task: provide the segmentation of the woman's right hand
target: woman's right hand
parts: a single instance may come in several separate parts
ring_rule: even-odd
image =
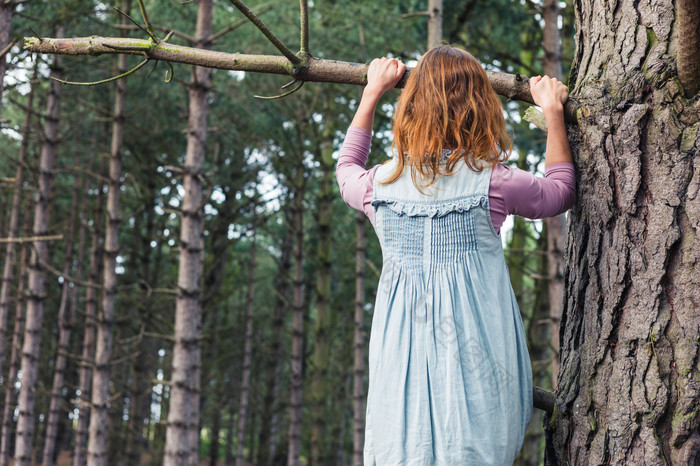
[[[568,88],[561,82],[555,78],[551,78],[547,76],[538,76],[530,78],[530,86],[531,94],[536,105],[540,106],[544,112],[553,109],[563,108],[563,105],[568,98]]]
[[[394,88],[406,70],[406,65],[398,59],[383,57],[385,58],[375,58],[370,64],[367,75],[367,85],[364,91],[376,93],[379,96]]]

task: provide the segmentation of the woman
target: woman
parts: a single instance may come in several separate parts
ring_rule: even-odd
[[[397,104],[394,126],[395,155],[388,163],[364,170],[369,152],[374,110],[383,93],[395,87],[406,67],[398,59],[375,59],[368,69],[368,82],[342,147],[336,173],[342,197],[347,204],[368,214],[380,241],[384,262],[377,293],[369,345],[369,384],[366,419],[365,465],[511,465],[520,448],[532,413],[532,374],[520,312],[511,287],[501,245],[500,228],[508,213],[535,218],[557,215],[573,205],[575,194],[574,172],[563,119],[563,105],[568,95],[566,87],[555,79],[535,76],[530,82],[533,99],[542,108],[548,124],[544,179],[501,164],[510,150],[501,104],[480,64],[467,52],[443,45],[426,52],[412,72]]]

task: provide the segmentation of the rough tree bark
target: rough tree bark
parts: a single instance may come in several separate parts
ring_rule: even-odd
[[[240,399],[238,415],[237,446],[237,452],[235,466],[244,466],[244,456],[245,437],[248,417],[249,395],[253,346],[253,323],[255,280],[256,256],[256,217],[254,211],[253,215],[252,238],[250,246],[249,280],[247,293],[244,346],[244,356],[241,373],[241,382]],[[254,200],[252,207],[253,211],[257,208]],[[249,447],[254,448],[251,442]]]
[[[364,212],[358,212],[356,216],[356,243],[355,294],[354,333],[354,358],[353,381],[353,466],[363,466],[365,415],[365,334],[364,326],[365,300],[365,267],[367,240],[366,235],[366,220]]]
[[[87,458],[87,445],[91,406],[90,402],[92,398],[92,368],[94,363],[95,351],[96,318],[98,306],[98,290],[93,287],[87,287],[85,298],[84,321],[81,357],[81,362],[79,366],[78,387],[80,394],[77,398],[78,406],[78,414],[73,453],[73,466],[85,466]],[[98,283],[100,276],[100,264],[102,260],[102,231],[101,227],[103,219],[104,193],[102,183],[97,180],[97,196],[91,239],[90,260],[88,270],[88,283]],[[103,168],[100,172],[104,172]]]
[[[55,452],[56,440],[59,428],[59,419],[61,412],[60,403],[62,399],[70,337],[73,325],[75,309],[71,307],[73,303],[70,282],[66,277],[73,274],[74,259],[73,255],[76,224],[78,220],[78,213],[82,208],[82,203],[84,187],[84,178],[75,172],[74,178],[71,208],[67,229],[64,240],[65,244],[62,269],[64,280],[62,284],[58,313],[58,336],[57,351],[47,419],[42,462],[42,466],[53,466],[55,459]],[[79,150],[76,150],[74,161],[75,167],[80,166]],[[74,275],[79,277],[79,272]],[[80,260],[75,264],[81,264]]]
[[[185,193],[182,201],[178,283],[175,316],[175,342],[173,352],[171,392],[166,434],[164,461],[165,466],[187,466],[192,459],[196,463],[197,452],[192,444],[192,430],[198,430],[198,417],[193,416],[192,407],[199,404],[199,381],[197,377],[199,366],[199,333],[201,257],[201,241],[203,225],[202,198],[202,173],[205,153],[207,132],[208,100],[211,78],[211,68],[194,67],[189,89],[189,114],[186,153],[183,182]],[[197,25],[196,30],[197,47],[203,49],[209,46],[206,40],[212,33],[212,0],[201,0],[198,5]]]
[[[48,244],[44,241],[34,241],[32,249],[29,268],[27,305],[21,367],[22,378],[19,399],[19,414],[15,445],[15,466],[30,466],[32,460],[35,420],[36,387],[38,379],[38,366],[46,289],[44,264],[48,262]],[[34,212],[33,235],[38,237],[47,235],[49,223],[49,208],[58,141],[58,128],[62,87],[58,82],[52,81],[49,88],[43,133],[44,139],[42,146],[39,169],[39,185]],[[57,55],[52,66],[51,75],[57,78],[61,77],[62,60]],[[63,30],[59,25],[56,35],[63,36]]]
[[[566,254],[565,282],[566,304],[561,325],[561,366],[556,411],[546,426],[548,442],[546,464],[697,464],[700,458],[700,370],[697,365],[700,338],[698,292],[700,288],[700,165],[699,148],[700,104],[683,96],[676,71],[677,27],[671,2],[582,0],[575,3],[577,49],[569,84],[581,105],[580,126],[569,131],[579,176],[577,204],[571,212]]]
[[[123,137],[125,118],[126,90],[126,80],[120,80],[116,82],[114,106],[112,116],[112,130],[109,163],[109,189],[107,195],[103,257],[103,275],[101,295],[101,309],[97,312],[96,331],[96,344],[92,380],[92,391],[87,459],[88,466],[106,466],[108,462],[108,436],[110,393],[110,362],[113,340],[112,330],[116,314],[117,275],[116,270],[119,251],[120,205],[122,161]],[[127,61],[124,55],[118,57],[117,74],[125,72],[127,68]],[[131,0],[123,0],[123,11],[129,14]],[[126,25],[126,18],[122,17],[121,23]]]
[[[677,4],[678,38],[679,42],[677,48],[677,64],[679,81],[683,87],[687,97],[691,98],[697,94],[700,89],[700,29],[698,26],[700,23],[700,3],[696,0],[678,0]]]

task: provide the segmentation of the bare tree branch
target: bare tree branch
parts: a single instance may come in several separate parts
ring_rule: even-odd
[[[304,67],[295,68],[285,57],[264,55],[250,55],[234,53],[227,53],[172,44],[163,41],[154,45],[150,40],[130,38],[110,38],[93,36],[67,39],[59,38],[44,38],[40,41],[34,37],[25,37],[25,48],[32,52],[41,53],[69,55],[96,55],[121,53],[145,56],[152,59],[209,67],[218,69],[288,75],[300,81],[337,83],[342,84],[366,85],[367,64],[338,61],[309,57]],[[510,99],[534,103],[530,94],[528,77],[521,75],[487,71],[491,85],[497,93]],[[575,123],[578,103],[570,99],[565,106],[565,114],[567,121]],[[401,89],[412,71],[408,69],[396,87]]]
[[[300,14],[301,40],[300,51],[302,54],[309,53],[309,39],[308,10],[308,0],[300,0]]]
[[[205,42],[210,43],[229,32],[247,23],[248,21],[246,18],[245,20],[241,20],[209,36]],[[268,5],[261,8],[257,13],[257,15],[261,15],[273,9],[274,5]]]
[[[9,43],[1,50],[0,51],[0,59],[6,55],[13,46],[17,43],[17,39],[14,39]]]
[[[262,20],[240,0],[228,0],[252,22],[268,39],[287,59],[295,65],[301,64],[302,60],[287,48],[275,34],[266,26]]]
[[[172,33],[173,35],[181,38],[191,43],[195,43],[196,41],[194,37],[185,33],[160,25],[152,24],[153,29],[168,33]],[[141,29],[137,26],[132,25],[128,25],[114,24],[112,27],[119,30],[127,30],[129,31]]]
[[[36,236],[20,238],[16,237],[4,238],[0,238],[0,244],[5,243],[20,243],[42,241],[49,241],[62,240],[64,235],[47,235],[45,236]]]

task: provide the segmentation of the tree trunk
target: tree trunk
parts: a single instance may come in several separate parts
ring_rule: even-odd
[[[20,367],[22,343],[22,335],[25,319],[25,282],[27,278],[27,252],[29,244],[25,242],[21,245],[19,265],[15,318],[7,381],[4,385],[5,393],[2,422],[2,437],[0,441],[0,466],[8,466],[10,457],[11,441],[13,430],[13,416],[17,394],[15,386]],[[25,215],[23,232],[29,234],[29,216]]]
[[[75,174],[74,179],[70,214],[67,231],[64,238],[65,244],[62,270],[64,279],[62,286],[58,314],[58,327],[59,331],[56,360],[54,366],[54,373],[50,399],[49,410],[46,423],[46,433],[44,443],[42,466],[52,466],[55,461],[55,448],[59,425],[59,419],[61,412],[60,404],[62,400],[66,366],[69,350],[70,336],[73,324],[75,310],[70,306],[74,303],[71,299],[72,292],[69,280],[65,277],[73,275],[72,265],[74,260],[73,255],[75,231],[78,213],[82,208],[82,202],[84,187],[84,183],[79,175]],[[80,159],[77,149],[74,160],[75,167],[80,166]],[[74,275],[79,277],[79,272]],[[82,264],[79,260],[76,264]]]
[[[428,0],[428,49],[430,49],[441,45],[442,39],[442,32],[443,0]]]
[[[34,241],[29,266],[27,307],[21,366],[22,377],[19,398],[19,411],[15,447],[15,466],[31,466],[34,440],[36,389],[37,389],[41,336],[43,321],[45,293],[46,294],[44,263],[48,263],[48,243],[44,241]],[[62,86],[53,80],[50,84],[44,128],[44,141],[42,146],[39,170],[39,187],[34,212],[33,235],[37,237],[47,235],[49,222],[49,208],[58,141],[58,127]],[[55,57],[51,73],[54,78],[61,78],[62,61],[60,57]],[[63,30],[59,25],[56,35],[63,36]]]
[[[549,297],[548,280],[535,280],[532,292],[534,296],[530,318],[525,320],[527,345],[532,365],[533,385],[549,388],[550,382],[549,367],[551,362],[549,356],[549,333],[548,329]],[[532,417],[526,431],[522,447],[513,464],[515,466],[539,466],[542,462],[542,444],[544,436],[542,427],[543,411],[535,408],[532,413]],[[547,268],[547,256],[541,253],[546,249],[548,235],[546,224],[535,245],[537,262],[531,260],[529,263],[536,263],[535,270],[546,272]]]
[[[109,187],[107,198],[104,249],[103,254],[103,277],[101,299],[101,307],[96,324],[96,344],[92,382],[92,391],[87,462],[88,466],[106,466],[108,462],[108,436],[110,392],[110,361],[113,341],[112,330],[115,318],[115,301],[117,290],[117,257],[119,253],[120,204],[123,136],[125,118],[126,80],[122,79],[116,82],[109,164]],[[127,59],[123,54],[118,57],[117,74],[123,74],[127,69]],[[130,10],[131,0],[124,0],[123,11],[128,14]],[[127,20],[122,15],[121,24],[125,25]]]
[[[199,381],[197,377],[199,366],[200,277],[201,243],[203,225],[201,176],[204,162],[207,132],[208,100],[211,77],[211,68],[194,67],[189,90],[189,116],[184,178],[185,195],[182,201],[180,244],[178,276],[178,290],[175,315],[175,340],[172,365],[172,380],[164,459],[165,466],[187,466],[193,453],[192,432],[199,429],[198,411],[194,417],[192,407],[199,404]],[[200,0],[198,8],[196,35],[198,48],[207,48],[206,38],[212,33],[212,0]]]
[[[353,422],[353,466],[363,466],[365,418],[365,335],[364,323],[365,303],[365,266],[367,242],[366,233],[366,220],[364,212],[357,212],[356,217],[356,257],[355,280],[355,300],[354,333],[353,409],[354,413]]]
[[[229,415],[227,432],[226,439],[225,464],[232,466],[235,460],[233,452],[234,436],[235,422],[235,418],[233,404],[234,403],[230,403],[229,410]]]
[[[295,249],[294,253],[295,261],[294,273],[293,324],[290,382],[290,409],[288,466],[299,466],[299,461],[301,442],[301,423],[303,368],[303,343],[304,299],[303,290],[304,284],[303,261],[303,244],[304,240],[303,223],[303,200],[305,189],[303,169],[300,165],[297,169],[297,174],[294,178],[294,196],[291,207],[294,225],[292,229],[295,240]]]
[[[280,258],[278,262],[278,274],[275,281],[276,301],[272,327],[273,342],[270,351],[272,357],[268,358],[267,379],[265,385],[266,389],[259,440],[259,453],[256,463],[262,466],[271,466],[276,454],[279,411],[278,407],[282,353],[282,345],[284,334],[285,315],[288,307],[286,296],[289,290],[289,275],[291,267],[291,261],[292,235],[287,232],[282,241]],[[285,209],[285,222],[289,222],[289,211]]]
[[[330,394],[328,387],[329,360],[330,352],[329,335],[331,328],[330,322],[331,276],[332,231],[334,188],[334,170],[335,162],[332,156],[332,150],[325,142],[318,145],[316,152],[320,163],[321,173],[317,207],[318,239],[316,265],[316,319],[314,333],[315,339],[313,361],[312,400],[312,411],[311,462],[312,466],[328,465],[332,463],[333,454],[326,440],[330,422],[326,408]]]
[[[0,52],[4,51],[10,44],[11,34],[11,24],[14,11],[16,6],[14,2],[10,1],[2,1],[0,4]],[[6,53],[0,56],[0,117],[2,114],[2,98],[4,87],[4,79],[7,68]]]
[[[152,339],[143,335],[145,331],[151,323],[154,304],[152,302],[150,289],[158,285],[154,282],[155,274],[151,273],[152,241],[155,235],[154,216],[156,189],[155,180],[148,178],[144,202],[146,227],[143,233],[137,225],[137,229],[141,236],[140,253],[135,266],[140,270],[139,280],[149,285],[142,287],[139,298],[139,302],[137,306],[141,333],[139,337],[137,355],[134,359],[132,385],[130,392],[129,417],[127,430],[128,440],[126,447],[126,457],[129,465],[138,465],[141,461],[141,455],[147,444],[148,435],[144,435],[145,421],[149,416],[151,409],[152,381],[155,377],[156,362],[155,358],[156,348]]]
[[[36,89],[36,85],[32,84],[27,99],[27,109],[23,126],[22,139],[18,156],[14,190],[12,196],[10,216],[8,224],[7,237],[12,238],[18,237],[20,217],[20,210],[24,180],[24,170],[30,139],[34,96]],[[6,245],[5,260],[0,287],[0,374],[3,374],[3,364],[5,356],[6,331],[8,327],[10,308],[10,297],[12,285],[14,278],[14,269],[17,243],[9,241]],[[35,60],[32,82],[37,76],[38,60]],[[3,4],[0,8],[0,27],[2,24],[2,12],[7,8]],[[0,101],[2,97],[0,92]]]
[[[77,398],[78,404],[78,416],[73,453],[73,466],[85,466],[87,458],[87,445],[90,416],[90,408],[92,381],[92,368],[94,364],[95,352],[95,322],[98,306],[98,289],[89,286],[86,291],[85,304],[85,312],[81,359],[79,374],[78,387],[80,394]],[[91,237],[91,245],[88,278],[89,283],[98,283],[100,275],[100,264],[102,260],[101,228],[103,216],[104,192],[102,188],[102,182],[98,181],[97,198]]]
[[[675,69],[674,12],[671,3],[658,4],[623,1],[582,0],[576,3],[576,55],[569,83],[581,105],[580,126],[569,131],[579,176],[578,199],[570,217],[565,274],[566,305],[561,324],[561,362],[557,409],[547,425],[547,464],[697,464],[700,459],[700,370],[697,363],[700,337],[697,292],[700,287],[700,211],[699,104],[682,97]]]
[[[556,388],[559,369],[559,326],[564,305],[563,296],[564,242],[566,234],[566,221],[564,213],[558,216],[545,219],[547,235],[547,257],[548,285],[551,325],[552,373],[553,387]],[[562,80],[561,49],[561,39],[558,25],[559,15],[558,0],[545,0],[543,11],[544,26],[543,35],[543,42],[545,53],[543,62],[545,75]]]
[[[241,385],[239,411],[238,416],[237,447],[236,466],[243,466],[246,425],[248,416],[249,394],[252,356],[253,334],[253,322],[255,279],[256,257],[256,218],[254,211],[253,215],[252,238],[250,249],[249,282],[248,287],[246,321],[245,327],[246,329],[244,347],[244,357],[241,374]],[[253,210],[255,211],[257,203],[253,202]],[[252,441],[249,448],[253,448]]]

